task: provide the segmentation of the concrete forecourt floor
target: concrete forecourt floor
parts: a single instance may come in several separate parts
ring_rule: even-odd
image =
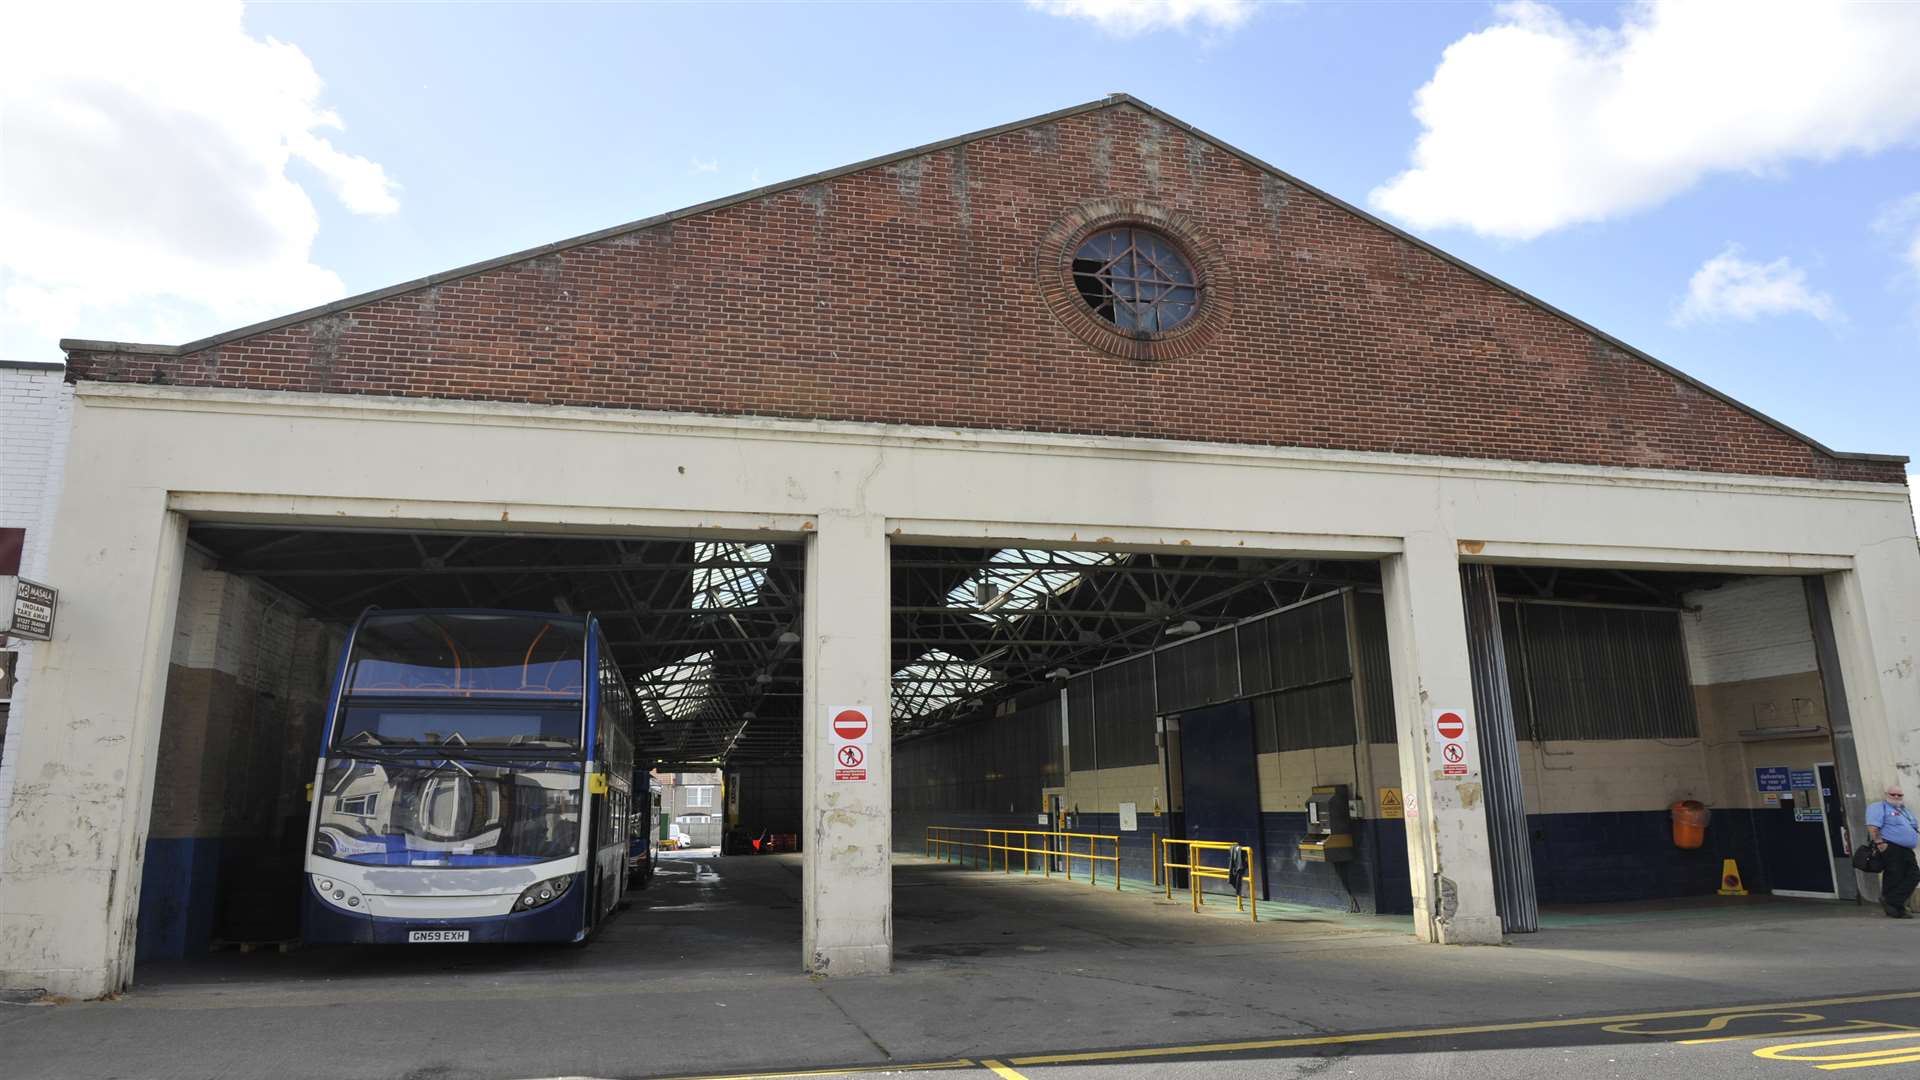
[[[926,1071],[961,1077],[1102,1080],[1126,1077],[1619,1077],[1920,1076],[1920,920],[1894,921],[1852,904],[1749,898],[1547,912],[1543,931],[1495,948],[1440,948],[1413,943],[1407,919],[1343,916],[1264,904],[1258,926],[1218,901],[1199,915],[1147,892],[962,870],[903,855],[895,863],[896,974],[820,980],[798,973],[798,857],[722,858],[694,851],[669,855],[655,884],[585,949],[442,947],[217,954],[190,965],[143,967],[136,987],[116,1002],[0,1006],[0,1078],[314,1077],[329,1080],[590,1077],[849,1075]]]

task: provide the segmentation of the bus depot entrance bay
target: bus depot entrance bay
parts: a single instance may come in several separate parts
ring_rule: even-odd
[[[799,545],[715,538],[329,529],[203,523],[191,527],[180,585],[139,911],[138,962],[193,961],[213,949],[310,944],[584,940],[627,907],[624,886],[647,881],[660,835],[649,772],[732,764],[758,791],[777,786],[796,798],[733,800],[729,827],[744,835],[798,835],[801,567]]]

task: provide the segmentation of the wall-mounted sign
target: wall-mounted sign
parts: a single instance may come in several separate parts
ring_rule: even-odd
[[[1378,790],[1378,804],[1381,819],[1403,819],[1405,815],[1401,790],[1397,788],[1383,787]]]
[[[1473,774],[1475,761],[1471,745],[1470,711],[1463,708],[1435,708],[1432,713],[1431,730],[1435,739],[1434,752],[1438,758],[1438,777],[1447,780],[1462,780]]]
[[[863,706],[828,706],[825,717],[831,738],[835,782],[865,782],[869,779],[867,762],[873,731],[871,711]]]
[[[1130,802],[1121,802],[1119,806],[1119,826],[1122,832],[1130,832],[1137,831],[1138,826],[1137,817],[1137,804]]]
[[[1793,768],[1789,773],[1789,785],[1793,790],[1812,789],[1818,786],[1814,770],[1810,769],[1802,770]]]
[[[57,608],[58,589],[24,578],[16,578],[9,608],[11,619],[10,624],[0,630],[12,636],[41,641],[50,641]]]
[[[1756,789],[1763,793],[1782,793],[1790,790],[1790,769],[1785,766],[1767,766],[1754,768]]]

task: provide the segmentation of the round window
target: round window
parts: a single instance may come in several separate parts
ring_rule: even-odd
[[[1087,237],[1074,252],[1071,270],[1076,290],[1095,315],[1105,323],[1127,334],[1157,334],[1175,329],[1193,317],[1200,304],[1200,286],[1190,260],[1171,240],[1155,232],[1132,225],[1101,230]]]

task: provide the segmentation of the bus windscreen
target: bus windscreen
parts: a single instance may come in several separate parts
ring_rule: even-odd
[[[584,690],[585,625],[581,618],[533,614],[437,611],[381,613],[367,615],[355,635],[352,661],[345,690],[349,696],[478,696],[580,699]]]
[[[425,708],[418,705],[348,704],[339,711],[335,732],[335,747],[344,749],[398,747],[513,749],[568,755],[578,753],[582,746],[583,716],[581,705],[573,703],[549,707],[521,704],[504,707]]]
[[[531,765],[469,761],[460,764],[383,761],[348,758],[330,760],[324,775],[312,852],[318,856],[366,865],[466,867],[510,866],[554,860],[578,853],[580,838],[582,772],[578,764],[546,763]]]

